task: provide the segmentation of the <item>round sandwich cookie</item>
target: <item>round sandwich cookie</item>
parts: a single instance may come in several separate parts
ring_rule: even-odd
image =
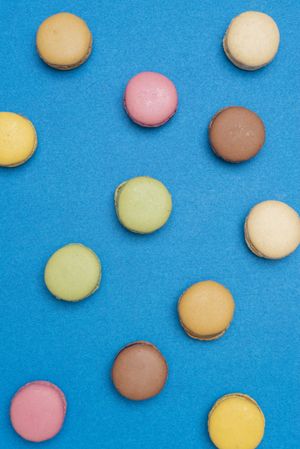
[[[246,161],[254,157],[261,149],[265,141],[265,127],[263,122],[259,116],[254,112],[246,108],[238,106],[231,106],[223,109],[216,113],[209,125],[209,139],[211,147],[216,155],[228,162],[237,163]]]
[[[10,112],[0,112],[0,166],[5,167],[16,167],[26,162],[34,153],[37,146],[37,136],[36,131],[31,121],[18,114]]]
[[[39,55],[44,62],[55,69],[64,70],[69,70],[77,67],[84,63],[90,55],[92,48],[92,35],[85,21],[76,15],[66,12],[61,12],[47,18],[40,26],[37,32],[36,39],[36,44]]]
[[[172,199],[170,193],[163,183],[153,178],[145,176],[141,176],[130,179],[124,182],[117,187],[114,198],[117,217],[122,225],[129,230],[136,233],[143,234],[151,233],[159,229],[167,222],[172,210]]]
[[[132,78],[128,83],[125,91],[124,100],[124,106],[127,113],[132,120],[139,125],[146,127],[157,127],[166,123],[176,112],[178,103],[178,98],[176,88],[172,81],[162,74],[154,72],[141,72]]]
[[[223,42],[224,51],[233,64],[242,69],[251,71],[259,69],[270,63],[275,56],[279,48],[280,36],[279,30],[275,21],[268,15],[264,13],[256,11],[247,11],[234,18],[227,29]]]
[[[257,256],[269,259],[280,259],[285,257],[295,251],[300,243],[300,218],[297,212],[287,204],[280,201],[272,200],[259,203],[252,208],[246,219],[244,229],[246,242],[250,250]]]
[[[238,393],[234,393],[221,397],[215,404],[209,414],[208,425],[209,436],[214,444],[218,449],[231,449],[235,448],[248,449],[253,449],[257,448],[263,439],[265,426],[265,419],[262,411],[254,399],[244,394]]]
[[[11,402],[10,411],[10,415],[11,423],[15,431],[24,439],[33,442],[42,442],[50,439],[56,436],[60,431],[63,425],[66,413],[67,405],[64,393],[55,385],[46,381],[34,381],[23,386],[14,396]]]
[[[98,288],[100,284],[102,271],[100,261],[96,254],[89,248],[79,243],[71,243],[59,249],[52,255],[48,261],[45,269],[44,278],[47,287],[52,294],[57,298],[65,301],[76,302],[84,299],[93,294]]]
[[[128,345],[121,350],[115,359],[112,370],[112,380],[115,387],[120,394],[128,399],[137,401],[151,398],[159,394],[166,382],[168,374],[168,367],[166,361],[160,351],[151,343],[143,341],[138,341]]]
[[[180,323],[187,334],[191,337],[195,339],[208,341],[217,339],[223,335],[228,328],[233,318],[235,307],[235,302],[229,290],[222,285],[214,281],[208,280],[194,284],[185,291],[180,298],[178,304],[178,311]]]

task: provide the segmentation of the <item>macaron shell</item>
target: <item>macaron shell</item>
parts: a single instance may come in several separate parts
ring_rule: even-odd
[[[139,341],[128,345],[120,351],[115,360],[112,370],[112,379],[115,387],[122,396],[132,400],[145,400],[157,395],[162,389],[166,382],[168,374],[168,369],[167,364],[163,356],[157,348],[149,342]]]
[[[91,295],[98,289],[101,279],[102,270],[100,261],[96,254],[90,248],[78,243],[71,243],[57,250],[50,258],[47,263],[45,270],[44,277],[46,285],[50,292],[58,299],[73,302],[79,301],[84,299]]]
[[[233,298],[229,290],[219,283],[212,281],[203,281],[193,285],[183,293],[178,304],[178,312],[180,322],[186,332],[190,337],[201,340],[213,340],[222,336],[228,328],[232,320],[234,312],[235,306]]]
[[[37,135],[34,127],[31,121],[24,117],[18,114],[10,112],[0,112],[0,166],[7,167],[16,167],[26,162],[35,152],[37,145]]]
[[[47,18],[40,26],[37,33],[36,42],[38,52],[41,58],[50,66],[60,70],[69,70],[77,67],[83,63],[90,55],[92,48],[92,35],[85,21],[73,14],[69,13],[59,13]]]
[[[172,198],[170,193],[163,183],[151,177],[143,176],[145,177],[136,177],[124,182],[118,186],[115,192],[115,207],[118,218],[122,225],[132,232],[143,234],[151,233],[161,228],[167,222],[172,210]]]
[[[235,65],[245,70],[256,70],[270,63],[275,56],[279,48],[280,34],[276,23],[269,15],[255,11],[247,11],[234,18],[228,28],[224,38],[223,45],[226,54]]]
[[[234,447],[244,449],[255,449],[261,442],[264,436],[265,422],[264,416],[259,406],[254,399],[246,395],[238,393],[234,393],[221,397],[215,404],[209,414],[208,423],[208,429],[210,437],[212,441],[218,449],[231,449]]]
[[[246,108],[238,106],[232,106],[220,110],[213,118],[209,126],[209,138],[211,146],[216,155],[229,162],[238,163],[248,160],[255,156],[261,149],[265,141],[265,129],[264,124],[258,115],[254,112]]]
[[[173,82],[163,75],[155,72],[142,72],[132,78],[128,83],[125,91],[124,100],[124,106],[127,113],[134,122],[145,127],[155,127],[160,126],[167,122],[175,113],[177,109],[178,101],[177,91]]]
[[[252,208],[245,222],[245,239],[251,251],[261,257],[272,259],[280,259],[287,256],[296,250],[300,243],[300,219],[298,213],[288,205],[279,201],[271,200],[262,202]]]
[[[25,385],[16,393],[11,402],[10,415],[12,425],[15,431],[23,438],[32,442],[40,442],[48,440],[54,437],[61,429],[65,418],[66,410],[66,400],[62,391],[55,385],[45,381],[36,381]]]

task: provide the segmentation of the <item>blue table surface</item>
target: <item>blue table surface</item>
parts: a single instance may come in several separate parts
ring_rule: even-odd
[[[0,109],[21,113],[32,120],[38,132],[39,146],[33,159],[17,169],[0,169],[1,224],[0,269],[0,447],[4,449],[30,448],[34,445],[21,439],[11,428],[8,413],[11,396],[24,383],[37,379],[51,380],[62,388],[68,398],[68,413],[62,433],[42,447],[60,449],[208,449],[213,447],[206,430],[207,415],[216,398],[230,392],[243,392],[255,397],[266,415],[266,430],[261,449],[300,449],[299,336],[300,250],[284,260],[270,261],[257,258],[246,247],[243,237],[243,222],[248,211],[255,203],[268,199],[281,199],[300,211],[299,155],[300,133],[300,64],[300,5],[298,0],[229,0],[63,0],[47,1],[2,0],[0,7],[1,38],[0,43]],[[205,343],[188,339],[178,323],[176,306],[179,296],[191,283],[212,278],[230,288],[236,301],[236,314],[230,330],[218,341]],[[113,202],[113,191],[121,181],[139,175],[150,175],[164,182],[173,195],[174,209],[168,224],[157,233],[143,237],[127,232],[116,219]],[[280,50],[274,62],[264,69],[251,73],[236,69],[223,54],[221,40],[228,24],[235,15],[250,8],[267,12],[277,21],[281,32]],[[169,378],[165,389],[154,399],[138,403],[127,401],[117,394],[110,381],[110,370],[115,354],[124,344],[140,339],[149,340],[159,347],[169,363]],[[103,261],[103,276],[100,289],[89,299],[77,304],[69,304],[55,300],[43,284],[43,270],[48,257],[59,247],[70,242],[81,242],[94,249]],[[214,156],[207,143],[207,126],[214,112],[227,105],[243,105],[257,112],[265,122],[268,136],[263,151],[252,161],[239,165],[226,164]],[[86,64],[71,72],[56,71],[43,64],[35,50],[35,31],[44,18],[61,11],[70,11],[86,19],[94,36],[94,51]],[[158,71],[170,77],[177,86],[180,102],[177,114],[167,125],[156,129],[144,129],[133,124],[122,109],[122,96],[128,78],[143,70]]]

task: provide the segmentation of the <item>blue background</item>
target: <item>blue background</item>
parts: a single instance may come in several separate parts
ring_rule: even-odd
[[[0,109],[22,113],[32,120],[38,132],[39,146],[33,158],[22,167],[0,170],[1,231],[0,265],[0,447],[7,449],[28,448],[33,445],[20,439],[11,428],[8,415],[11,396],[24,383],[37,379],[47,379],[59,385],[67,396],[69,408],[63,432],[42,447],[61,449],[165,449],[212,449],[206,430],[207,414],[216,399],[227,392],[246,392],[258,401],[266,416],[266,433],[261,448],[298,449],[300,444],[299,336],[300,250],[282,261],[269,261],[257,258],[244,246],[243,220],[253,204],[268,199],[283,200],[300,211],[299,155],[300,131],[299,93],[300,89],[300,6],[298,0],[263,1],[221,0],[76,0],[46,1],[2,0],[0,8]],[[178,298],[191,283],[212,278],[230,287],[236,301],[236,315],[231,327],[222,339],[207,344],[186,337],[178,322],[176,308]],[[170,373],[167,385],[159,397],[140,403],[127,401],[117,394],[110,382],[110,368],[115,355],[122,345],[139,339],[149,340],[158,346],[168,360]],[[146,236],[134,235],[123,229],[116,219],[113,202],[113,191],[121,181],[139,175],[150,175],[163,181],[172,193],[174,204],[173,214],[167,225],[157,233]],[[224,56],[220,40],[234,15],[249,9],[263,10],[275,18],[281,31],[281,44],[278,56],[267,68],[251,73],[238,70]],[[82,242],[95,250],[102,260],[104,274],[98,292],[83,303],[69,304],[55,300],[44,287],[43,272],[46,261],[57,248],[69,242]],[[207,127],[212,115],[221,108],[230,105],[242,105],[254,110],[263,118],[267,129],[267,139],[264,149],[253,161],[240,165],[231,165],[216,158],[207,144]],[[46,17],[60,11],[70,11],[85,18],[94,36],[94,51],[87,63],[74,71],[60,72],[47,67],[35,52],[35,31]],[[171,78],[177,86],[180,102],[178,112],[168,124],[158,129],[144,129],[133,124],[122,109],[122,96],[126,83],[134,74],[145,70],[159,71]]]

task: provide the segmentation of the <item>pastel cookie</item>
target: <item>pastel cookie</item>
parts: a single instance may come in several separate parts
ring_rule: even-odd
[[[18,114],[10,112],[0,112],[0,166],[7,167],[15,167],[24,163],[34,154],[37,146],[37,136],[36,131],[31,121]]]
[[[270,200],[259,203],[252,208],[246,219],[244,228],[245,232],[245,240],[250,250],[255,254],[260,257],[271,259],[280,259],[287,256],[297,249],[300,242],[300,219],[298,213],[291,207],[285,203],[273,200]]]
[[[276,23],[269,15],[256,11],[247,11],[234,18],[227,29],[223,42],[224,51],[233,64],[242,69],[247,70],[256,70],[270,63],[275,56],[279,48],[280,36],[279,30]]]
[[[16,393],[11,402],[10,413],[11,424],[16,432],[23,438],[32,442],[42,442],[51,439],[59,433],[63,425],[66,413],[67,406],[65,397],[62,391],[55,385],[46,381],[35,381],[25,385]]]
[[[265,418],[258,404],[250,397],[245,394],[235,393],[224,396],[216,402],[209,414],[208,425],[208,429],[211,440],[218,449],[231,449],[235,448],[244,449],[253,449],[257,448],[263,439],[265,426]]]
[[[53,254],[48,261],[45,269],[44,278],[47,287],[52,294],[58,299],[66,301],[74,302],[82,300],[93,294],[99,287],[101,279],[101,264],[99,259],[95,253],[89,248],[79,243],[73,243],[62,247]]]
[[[168,374],[168,366],[162,354],[153,344],[143,341],[139,341],[128,345],[119,352],[114,362],[112,370],[112,380],[115,387],[120,394],[130,400],[145,400],[157,395],[162,389],[166,382]]]
[[[229,290],[222,285],[214,281],[209,280],[195,283],[183,293],[178,303],[178,311],[180,323],[187,334],[191,337],[200,340],[214,340],[222,336],[228,328],[233,318],[235,307],[234,300]]]
[[[162,74],[154,72],[141,72],[132,78],[128,83],[125,91],[124,100],[124,107],[130,118],[136,123],[145,127],[157,127],[166,123],[176,112],[178,103],[178,98],[176,88],[172,81]]]
[[[220,110],[213,118],[209,126],[209,138],[210,144],[215,154],[226,161],[236,163],[246,161],[254,157],[261,149],[265,141],[265,130],[264,123],[256,113],[246,108],[238,106],[232,106]]]
[[[76,15],[66,12],[62,12],[48,17],[40,26],[37,32],[36,39],[37,50],[41,58],[45,63],[54,68],[61,70],[69,70],[77,67],[84,63],[91,53],[92,47],[92,35],[85,21]]]
[[[151,233],[162,227],[167,221],[171,213],[172,207],[172,200],[171,195],[163,183],[153,178],[145,176],[141,176],[126,181],[117,187],[115,194],[115,207],[118,218],[122,225],[132,232],[143,234]]]

